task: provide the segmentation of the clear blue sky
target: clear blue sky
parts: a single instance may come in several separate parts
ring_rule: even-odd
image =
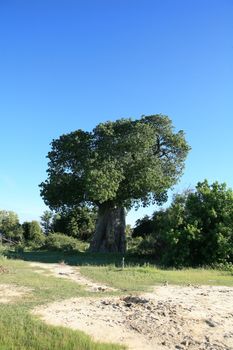
[[[38,184],[46,178],[47,161],[45,157],[52,139],[79,128],[91,130],[97,123],[122,117],[138,117],[142,115],[161,113],[170,116],[177,130],[183,129],[192,148],[186,163],[185,173],[175,191],[195,186],[198,181],[207,178],[210,182],[217,180],[233,187],[233,11],[233,0],[38,0],[0,0],[0,165],[0,208],[17,212],[21,220],[38,219],[45,208],[39,193]],[[129,214],[129,223],[146,212],[151,213],[153,208]]]

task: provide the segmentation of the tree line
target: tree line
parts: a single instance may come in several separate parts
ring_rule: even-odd
[[[210,184],[207,180],[198,183],[193,190],[187,190],[180,194],[176,194],[167,208],[157,209],[151,217],[147,216],[137,220],[134,229],[127,225],[126,234],[128,253],[146,257],[161,265],[178,267],[187,266],[197,266],[233,263],[233,191],[224,184],[216,182]],[[0,232],[8,239],[19,245],[24,245],[24,247],[66,250],[79,250],[80,245],[76,242],[85,242],[87,248],[93,238],[97,216],[97,210],[93,207],[78,207],[64,212],[57,212],[45,211],[41,217],[41,222],[33,221],[20,224],[17,214],[11,211],[0,211]]]
[[[45,239],[45,246],[66,249],[74,247],[76,239],[89,243],[91,252],[117,252],[125,255],[128,238],[128,250],[132,253],[149,256],[161,264],[176,266],[196,266],[221,262],[226,263],[233,261],[233,193],[225,184],[202,182],[198,183],[194,190],[175,195],[170,206],[166,209],[158,209],[152,216],[138,220],[132,232],[126,225],[125,220],[126,212],[133,207],[148,206],[152,204],[161,205],[167,201],[167,191],[178,182],[183,172],[185,160],[190,149],[182,130],[176,132],[170,119],[163,115],[150,115],[137,120],[129,119],[122,119],[99,124],[90,132],[79,130],[63,135],[52,141],[48,159],[47,179],[40,184],[41,196],[52,211],[46,211],[41,218],[42,230],[38,222],[25,222],[21,226],[15,213],[1,211],[0,216],[0,230],[7,237],[13,238],[18,242],[34,242],[38,245]]]
[[[0,233],[5,240],[3,242],[34,248],[44,247],[55,248],[62,244],[57,241],[63,242],[63,248],[66,243],[72,248],[78,245],[74,242],[77,240],[88,242],[93,234],[95,225],[96,216],[96,212],[95,208],[76,208],[58,213],[46,210],[41,217],[41,221],[39,222],[35,220],[31,221],[26,221],[21,224],[20,223],[17,213],[12,211],[0,210]],[[65,236],[70,237],[69,241]],[[54,240],[56,238],[56,243]]]

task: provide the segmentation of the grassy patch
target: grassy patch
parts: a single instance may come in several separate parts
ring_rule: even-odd
[[[81,332],[71,330],[61,327],[53,327],[46,324],[30,314],[30,310],[34,308],[36,305],[45,304],[52,301],[81,296],[90,295],[81,288],[78,284],[71,281],[52,277],[48,277],[35,273],[27,263],[20,261],[1,260],[1,264],[8,268],[8,273],[1,275],[1,284],[9,284],[31,288],[32,292],[25,297],[18,300],[11,304],[0,304],[0,350],[52,350],[56,349],[69,350],[119,350],[124,348],[117,345],[96,343],[92,341],[90,337]]]
[[[233,286],[233,277],[230,272],[214,270],[212,269],[190,269],[174,270],[176,269],[165,270],[154,267],[147,266],[143,267],[127,267],[124,269],[120,269],[113,266],[92,267],[86,266],[81,267],[82,274],[94,280],[97,280],[128,292],[133,291],[143,291],[149,288],[149,286],[165,283],[183,285],[191,284],[208,285],[218,285]]]

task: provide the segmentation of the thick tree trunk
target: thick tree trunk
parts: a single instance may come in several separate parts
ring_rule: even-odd
[[[125,253],[126,248],[125,227],[125,209],[117,207],[112,207],[105,204],[99,207],[98,218],[97,222],[94,236],[90,246],[90,251],[95,252],[116,252]]]

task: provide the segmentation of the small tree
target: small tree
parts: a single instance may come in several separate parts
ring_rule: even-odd
[[[62,136],[58,139],[52,141],[52,149],[48,155],[49,160],[48,169],[48,179],[40,185],[42,197],[50,208],[56,210],[63,208],[78,206],[84,206],[91,203],[98,207],[98,219],[91,247],[92,251],[125,252],[125,210],[135,205],[147,206],[151,203],[161,203],[166,200],[167,190],[177,182],[182,172],[184,164],[189,148],[186,142],[182,131],[175,133],[170,119],[165,116],[155,115],[143,117],[139,120],[124,119],[100,124],[91,132],[87,132],[80,130]]]
[[[52,228],[52,224],[53,214],[51,211],[46,210],[41,217],[41,225],[45,234],[47,235],[51,232]]]
[[[18,216],[15,212],[11,211],[2,210],[1,212],[0,210],[0,231],[7,239],[11,239],[14,241],[18,242],[22,240],[23,235],[22,228],[19,222]]]
[[[95,227],[96,220],[97,216],[96,209],[87,207],[76,207],[78,208],[68,209],[54,215],[53,223],[52,227],[54,232],[61,232],[69,236],[74,237],[83,241],[88,241],[93,234]]]
[[[28,245],[32,245],[39,246],[43,244],[45,240],[45,237],[39,224],[37,221],[32,221],[30,222],[25,222],[22,224],[24,239],[26,244]]]
[[[229,261],[233,262],[233,193],[232,189],[228,188],[225,183],[221,184],[216,182],[210,185],[207,180],[206,180],[197,184],[195,192],[189,194],[186,202],[187,222],[193,225],[195,229],[198,233],[197,237],[198,241],[198,248],[195,252],[194,257],[198,263],[207,263],[207,264],[216,262]]]

